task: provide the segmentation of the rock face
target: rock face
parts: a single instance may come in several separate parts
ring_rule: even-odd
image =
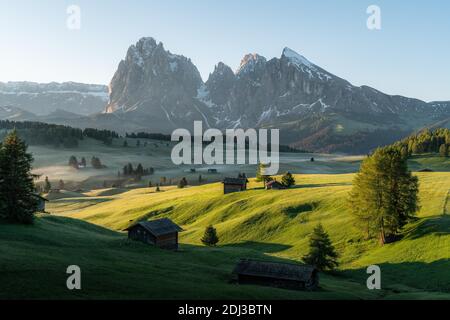
[[[87,115],[97,113],[103,111],[108,99],[108,91],[107,86],[101,85],[93,85],[70,82],[62,83],[52,83],[44,84],[29,82],[14,82],[0,83],[0,107],[13,106],[27,112],[40,116],[45,116],[57,110],[61,110],[81,115]]]
[[[188,58],[165,51],[162,43],[158,43],[152,38],[143,38],[129,48],[126,58],[120,64],[110,84],[110,101],[106,109],[106,114],[112,114],[120,119],[125,127],[147,131],[169,133],[176,128],[192,128],[193,120],[202,120],[206,126],[222,129],[233,128],[280,128],[282,142],[296,147],[319,151],[365,152],[372,147],[391,142],[417,129],[438,123],[448,126],[450,118],[450,102],[427,103],[416,99],[388,95],[366,86],[357,87],[319,67],[289,48],[284,49],[280,57],[269,60],[257,54],[245,54],[237,71],[233,72],[230,67],[220,61],[204,84],[197,69]]]
[[[379,145],[388,144],[416,130],[426,127],[439,126],[450,127],[450,102],[427,102],[400,96],[391,96],[366,86],[357,87],[319,67],[291,49],[285,48],[279,58],[267,59],[257,54],[248,54],[244,56],[239,67],[235,72],[221,61],[204,83],[195,65],[187,58],[165,50],[163,44],[152,38],[142,38],[128,49],[125,59],[121,61],[109,86],[83,84],[70,82],[42,84],[27,82],[16,82],[0,83],[0,118],[19,121],[29,120],[63,124],[78,127],[94,127],[114,130],[120,132],[143,131],[168,134],[177,128],[191,129],[195,120],[203,120],[204,126],[221,129],[236,128],[280,128],[281,143],[313,151],[361,153]]]
[[[152,38],[143,38],[129,48],[125,60],[121,61],[117,71],[110,84],[110,101],[106,109],[106,113],[114,113],[145,128],[146,127],[156,132],[167,132],[191,123],[195,120],[203,120],[207,122],[211,115],[206,115],[208,108],[196,98],[203,83],[200,75],[197,69],[188,58],[179,55],[175,55],[165,50],[162,43],[158,43]]]

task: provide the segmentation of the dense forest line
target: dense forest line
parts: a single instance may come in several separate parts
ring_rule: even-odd
[[[20,137],[27,142],[28,145],[48,145],[56,147],[74,148],[78,147],[79,143],[85,136],[102,142],[110,146],[114,138],[119,138],[119,136],[116,132],[107,130],[101,130],[90,128],[83,129],[73,128],[68,126],[51,124],[36,122],[17,122],[6,120],[0,120],[0,139],[3,139],[9,131],[16,129]]]
[[[410,156],[415,154],[438,153],[442,156],[449,156],[450,152],[450,129],[443,128],[433,129],[435,130],[426,129],[416,134],[410,136],[400,141],[393,144],[393,146],[401,150],[402,154],[405,156]]]

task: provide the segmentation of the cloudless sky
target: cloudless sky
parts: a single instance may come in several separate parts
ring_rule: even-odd
[[[394,1],[390,0],[325,0],[319,1],[285,0],[72,0],[0,0],[0,81],[35,81],[39,82],[68,81],[108,84],[129,46],[145,35],[164,43],[166,50],[192,58],[205,81],[217,62],[222,61],[236,70],[245,53],[258,53],[268,58],[279,57],[284,47],[290,47],[321,67],[357,85],[368,85],[390,94],[398,94],[427,100],[450,100],[450,2],[445,0]],[[66,27],[67,7],[73,3],[81,7],[81,29],[73,32]],[[374,4],[381,8],[382,30],[372,31],[366,27],[367,7]]]

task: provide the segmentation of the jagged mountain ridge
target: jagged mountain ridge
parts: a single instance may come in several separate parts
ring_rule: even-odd
[[[443,101],[427,103],[417,99],[388,95],[367,86],[357,86],[323,69],[288,47],[284,49],[279,58],[267,59],[259,54],[248,54],[244,56],[236,72],[220,61],[205,83],[190,59],[166,50],[162,43],[148,37],[141,39],[129,48],[110,83],[109,87],[71,83],[55,84],[8,83],[9,89],[5,89],[5,84],[0,83],[0,106],[14,106],[0,114],[0,118],[34,120],[80,127],[95,127],[115,130],[121,133],[135,131],[170,133],[177,128],[191,129],[195,120],[203,120],[204,126],[222,129],[233,128],[279,128],[281,133],[281,143],[313,151],[362,153],[376,146],[389,143],[423,127],[450,126],[450,102]],[[42,109],[33,97],[41,97],[58,92]],[[5,100],[4,96],[21,98],[15,101]],[[28,88],[23,96],[19,84]],[[97,99],[85,104],[85,97]],[[69,98],[58,102],[59,97]]]
[[[450,102],[427,103],[416,99],[388,95],[367,86],[358,87],[319,67],[291,49],[285,47],[280,58],[267,59],[257,54],[246,54],[236,72],[222,62],[218,63],[206,82],[202,81],[197,69],[188,58],[165,51],[162,43],[150,38],[142,38],[128,50],[126,58],[121,63],[110,84],[110,102],[106,111],[149,131],[170,133],[173,129],[182,127],[191,128],[193,120],[202,120],[207,126],[221,129],[232,128],[280,128],[283,142],[299,147],[322,151],[363,151],[365,143],[371,146],[389,142],[410,132],[443,120],[450,114]],[[375,139],[384,135],[386,139]]]
[[[176,55],[165,50],[162,43],[158,43],[152,38],[143,38],[129,48],[125,60],[122,60],[110,84],[110,101],[106,109],[106,113],[112,113],[148,130],[156,132],[169,132],[176,128],[183,127],[187,122],[192,124],[194,120],[202,120],[208,123],[211,117],[206,107],[197,97],[199,89],[203,84],[200,74],[189,58],[180,55]]]

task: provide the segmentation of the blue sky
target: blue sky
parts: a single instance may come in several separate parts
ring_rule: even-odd
[[[317,1],[287,0],[130,0],[73,0],[69,1],[53,0],[0,0],[0,81],[72,81],[108,84],[129,46],[143,36],[151,36],[164,43],[166,50],[192,58],[205,80],[217,62],[222,61],[236,70],[244,54],[256,52],[268,58],[279,57],[284,47],[288,46],[323,68],[357,85],[366,84],[390,94],[398,94],[428,100],[450,100],[450,2],[443,0],[426,1],[358,0],[327,0]],[[366,27],[367,7],[374,4],[381,8],[382,30],[372,31]],[[68,31],[66,8],[73,3],[81,7],[81,30]]]

